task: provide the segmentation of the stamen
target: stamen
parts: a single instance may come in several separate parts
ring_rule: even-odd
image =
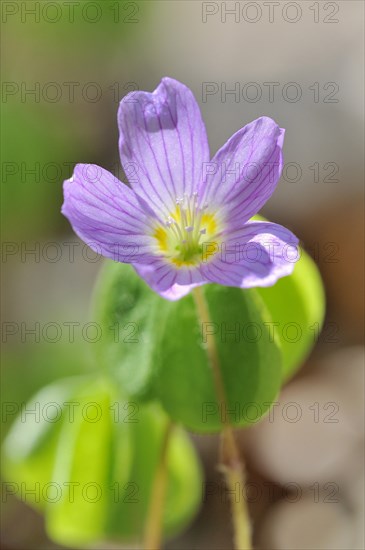
[[[165,223],[167,228],[171,230],[167,242],[168,255],[173,259],[179,260],[182,264],[187,263],[194,263],[200,257],[201,245],[200,239],[207,233],[207,227],[201,227],[204,213],[209,204],[200,205],[197,191],[194,191],[190,196],[186,194],[182,197],[176,197],[176,208],[175,212],[168,216]]]

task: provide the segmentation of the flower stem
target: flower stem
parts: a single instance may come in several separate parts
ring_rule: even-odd
[[[214,338],[210,338],[207,343],[207,351],[210,364],[212,369],[215,388],[219,405],[224,412],[221,416],[226,419],[221,434],[221,447],[219,468],[225,476],[226,484],[230,492],[231,498],[232,519],[234,530],[234,546],[236,550],[251,550],[251,530],[248,510],[246,502],[242,495],[245,482],[245,471],[243,462],[240,455],[234,435],[234,431],[227,414],[228,406],[224,384],[220,367],[217,347]],[[208,307],[203,293],[200,287],[193,288],[193,294],[197,310],[201,323],[211,323]]]
[[[168,448],[171,435],[174,426],[172,422],[168,420],[162,443],[159,461],[156,471],[151,494],[144,536],[144,544],[143,546],[145,550],[159,550],[161,546],[162,534],[162,524],[166,490],[167,480],[167,460]]]

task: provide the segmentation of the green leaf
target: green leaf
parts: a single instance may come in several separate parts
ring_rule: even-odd
[[[283,357],[283,381],[289,379],[303,363],[314,345],[318,334],[322,326],[325,312],[325,298],[323,284],[318,270],[315,264],[308,254],[301,250],[301,257],[295,266],[293,274],[279,280],[273,287],[259,288],[257,290],[270,312],[276,333],[280,340]]]
[[[74,414],[70,421],[63,424],[58,443],[52,480],[60,491],[54,502],[48,502],[46,513],[46,521],[47,531],[53,539],[67,545],[77,546],[98,540],[103,536],[108,510],[108,501],[110,497],[107,490],[109,479],[112,455],[111,450],[112,442],[111,401],[110,388],[106,385],[99,382],[93,386],[86,388],[76,395]],[[124,473],[128,476],[128,464],[124,463]]]
[[[138,421],[131,426],[131,434],[133,450],[133,458],[132,467],[128,483],[123,485],[119,483],[113,486],[118,492],[118,503],[110,510],[108,532],[116,536],[123,534],[123,540],[133,542],[136,538],[136,533],[142,533],[144,528],[150,503],[151,493],[156,469],[160,458],[162,442],[168,422],[167,416],[155,402],[140,408],[138,415]],[[168,478],[166,500],[163,521],[165,535],[175,534],[185,528],[198,508],[201,496],[202,479],[200,467],[196,459],[194,450],[185,432],[180,427],[175,427],[172,432],[167,455]]]
[[[39,488],[34,498],[25,497],[26,502],[42,510],[45,514],[47,531],[50,537],[59,543],[73,548],[106,540],[117,540],[132,543],[141,539],[150,499],[152,486],[168,418],[157,403],[142,406],[137,403],[120,399],[119,394],[107,379],[76,378],[58,382],[46,387],[27,404],[28,411],[38,401],[43,412],[50,403],[58,403],[63,411],[56,422],[38,422],[38,418],[27,417],[25,425],[19,419],[9,432],[4,448],[4,476],[13,486],[33,490],[37,482]],[[187,436],[181,429],[177,428],[172,432],[167,458],[168,477],[166,502],[163,527],[165,535],[174,534],[182,530],[195,514],[200,500],[202,480],[200,467],[192,445]],[[24,498],[25,491],[18,491],[18,496]]]
[[[267,325],[271,320],[267,311],[257,292],[253,289],[245,290],[214,285],[204,285],[200,290],[205,297],[211,320],[199,319],[192,294],[175,303],[169,308],[164,323],[159,325],[162,336],[159,346],[159,353],[156,363],[155,383],[154,390],[168,413],[174,419],[181,422],[190,429],[203,432],[220,431],[227,413],[233,425],[240,426],[254,423],[267,411],[280,389],[281,377],[281,355],[277,342],[271,335]],[[217,349],[219,365],[222,374],[229,411],[218,401],[213,379],[213,372],[209,357],[209,348],[215,345]]]
[[[100,362],[116,380],[121,391],[130,396],[141,398],[147,395],[149,391],[154,367],[154,353],[158,343],[159,325],[166,309],[170,304],[151,290],[130,265],[108,261],[104,265],[97,284],[94,299],[94,317],[101,327],[103,336],[99,343],[99,354]]]
[[[84,398],[79,398],[81,412],[87,403],[97,403],[102,413],[97,423],[86,422],[83,414],[78,417],[73,425],[66,425],[59,441],[55,471],[52,478],[63,488],[70,483],[74,484],[75,490],[73,495],[67,490],[63,491],[61,500],[48,506],[46,518],[47,529],[51,537],[59,543],[74,546],[79,546],[97,541],[103,538],[131,543],[141,539],[148,512],[155,473],[160,456],[163,437],[169,420],[159,406],[151,404],[142,408],[135,403],[124,403],[111,400],[107,389],[103,397],[100,388],[95,387],[95,394],[89,389]],[[167,496],[163,528],[165,534],[174,534],[184,528],[195,513],[199,503],[201,483],[200,471],[195,454],[187,437],[180,429],[172,435],[167,459],[168,469]]]
[[[239,426],[255,422],[267,411],[279,390],[281,378],[281,359],[278,343],[271,335],[269,324],[271,318],[257,292],[206,284],[202,289],[207,298],[211,312],[212,327],[202,327],[198,319],[192,294],[176,302],[166,301],[153,292],[136,274],[131,266],[107,261],[100,277],[95,295],[95,315],[103,330],[103,337],[99,347],[100,359],[117,380],[121,392],[131,397],[158,399],[170,415],[190,429],[206,432],[221,430],[226,411],[218,405],[207,350],[209,342],[213,337],[218,348],[229,405],[235,411],[230,416],[233,423]],[[134,325],[138,342],[132,343],[122,336],[124,329]],[[224,335],[233,325],[239,336],[227,335],[226,342]],[[204,334],[202,330],[215,332],[215,335]]]
[[[50,385],[42,389],[29,400],[23,408],[21,413],[13,424],[4,442],[2,457],[2,467],[3,473],[9,483],[21,484],[30,491],[20,491],[19,496],[23,496],[26,503],[38,509],[44,510],[46,501],[42,497],[42,490],[50,481],[52,477],[53,463],[62,422],[64,418],[64,403],[68,403],[72,392],[83,381],[82,377],[73,377]],[[37,489],[32,493],[31,488]]]

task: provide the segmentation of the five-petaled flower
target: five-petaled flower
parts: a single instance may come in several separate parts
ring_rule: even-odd
[[[159,294],[171,300],[179,299],[190,291],[193,286],[210,283],[244,288],[273,285],[279,278],[290,274],[298,257],[296,249],[299,240],[288,230],[277,224],[260,221],[250,221],[273,193],[281,174],[284,131],[269,117],[261,117],[235,133],[211,160],[205,126],[197,103],[191,91],[184,85],[170,78],[164,78],[153,93],[133,92],[121,101],[118,114],[120,156],[125,173],[131,172],[130,187],[122,183],[107,171],[94,165],[77,164],[72,177],[64,182],[64,202],[62,211],[79,237],[98,253],[121,262],[131,263],[142,278]]]

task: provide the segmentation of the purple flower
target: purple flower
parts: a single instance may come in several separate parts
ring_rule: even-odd
[[[197,103],[191,91],[184,85],[170,78],[164,78],[154,92],[133,92],[121,101],[118,114],[120,156],[125,173],[129,174],[130,188],[99,166],[78,164],[72,177],[64,182],[64,201],[62,212],[69,220],[74,230],[93,250],[117,261],[131,263],[142,278],[160,295],[171,300],[179,299],[190,291],[193,286],[209,283],[245,288],[273,285],[279,278],[290,274],[298,257],[297,248],[298,240],[290,231],[274,223],[248,220],[265,204],[273,192],[281,174],[284,131],[270,118],[262,117],[252,122],[233,135],[211,160],[205,126]]]

